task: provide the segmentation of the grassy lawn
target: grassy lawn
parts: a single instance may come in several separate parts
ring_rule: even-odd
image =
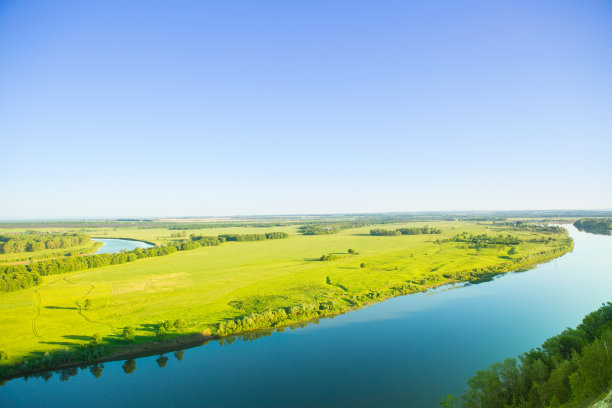
[[[408,282],[418,284],[426,277],[437,277],[438,282],[448,281],[442,274],[508,262],[507,247],[482,249],[477,251],[457,242],[435,243],[437,239],[450,238],[462,232],[494,235],[511,233],[524,240],[512,257],[517,258],[542,252],[562,245],[561,239],[546,243],[525,242],[542,235],[525,231],[515,231],[486,223],[443,221],[426,224],[443,229],[440,235],[369,236],[370,228],[394,229],[403,226],[422,226],[426,223],[390,224],[345,230],[337,234],[308,236],[298,235],[296,227],[232,228],[193,230],[186,234],[255,233],[285,231],[292,235],[287,239],[247,242],[228,242],[219,246],[203,247],[162,257],[148,258],[125,264],[44,277],[43,285],[15,292],[0,294],[0,322],[4,335],[0,337],[0,350],[7,352],[10,358],[4,362],[11,365],[33,353],[53,352],[63,348],[87,343],[95,332],[101,334],[106,342],[120,342],[117,332],[127,325],[136,325],[137,341],[146,341],[154,336],[152,326],[166,319],[184,319],[189,325],[187,332],[201,332],[209,326],[225,319],[235,318],[251,311],[261,311],[362,293]],[[165,229],[108,228],[95,232],[87,231],[93,237],[124,237],[166,243],[176,231]],[[92,306],[79,315],[75,301],[92,300]],[[323,262],[317,260],[322,254],[337,253],[340,259]],[[356,255],[346,254],[349,247],[357,251]]]

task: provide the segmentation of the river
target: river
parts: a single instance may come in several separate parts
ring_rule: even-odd
[[[154,246],[148,243],[140,241],[123,239],[111,238],[91,238],[95,241],[102,242],[103,246],[98,249],[95,254],[109,253],[113,253],[118,252],[124,250],[129,251],[138,248],[148,248]]]
[[[353,312],[293,330],[287,329],[253,341],[238,340],[229,345],[214,341],[206,345],[166,355],[167,359],[156,356],[137,359],[126,365],[124,361],[106,363],[98,379],[87,369],[64,374],[56,373],[46,380],[36,378],[11,380],[0,388],[0,406],[23,407],[47,406],[76,407],[140,406],[149,407],[191,406],[236,407],[437,407],[439,399],[450,392],[458,395],[476,370],[540,345],[545,339],[579,323],[584,315],[596,309],[605,301],[612,300],[612,237],[585,233],[568,226],[575,243],[574,252],[525,272],[504,274],[488,282],[396,298]],[[123,367],[135,367],[135,371],[127,375]]]

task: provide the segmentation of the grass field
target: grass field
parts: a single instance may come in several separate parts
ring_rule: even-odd
[[[186,232],[209,235],[224,233],[259,233],[284,230],[292,235],[287,239],[246,242],[228,242],[219,246],[203,247],[162,257],[148,258],[125,264],[44,277],[43,285],[15,292],[0,294],[0,349],[9,355],[3,364],[13,364],[28,357],[85,344],[95,332],[101,335],[104,343],[117,344],[123,341],[118,334],[124,326],[135,325],[137,342],[151,340],[154,334],[153,326],[167,319],[184,319],[188,325],[186,332],[202,332],[215,323],[249,313],[352,295],[410,282],[417,284],[423,279],[433,277],[438,284],[445,282],[444,273],[495,265],[508,261],[508,247],[488,248],[477,251],[457,242],[434,243],[438,239],[449,238],[463,232],[494,235],[511,233],[525,240],[511,257],[518,258],[563,246],[562,234],[549,243],[534,243],[525,241],[542,235],[525,231],[515,231],[488,223],[445,221],[426,224],[442,229],[442,235],[369,236],[369,229],[378,227],[389,229],[405,226],[422,226],[426,223],[389,224],[345,230],[337,234],[306,236],[297,234],[297,227],[239,228],[206,229]],[[178,231],[155,229],[117,228],[86,232],[95,237],[124,237],[162,243],[174,239],[171,235]],[[82,302],[87,298],[93,302],[89,310],[79,311],[75,302]],[[337,253],[340,259],[324,262],[317,260],[322,254]],[[346,254],[349,247],[357,251],[356,255]]]

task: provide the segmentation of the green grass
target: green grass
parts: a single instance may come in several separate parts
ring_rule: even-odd
[[[188,332],[201,332],[222,320],[233,319],[248,313],[361,294],[410,282],[418,283],[425,278],[431,278],[439,284],[448,281],[442,274],[508,262],[508,248],[468,249],[461,243],[451,242],[436,244],[434,240],[448,238],[465,231],[469,233],[512,234],[527,240],[541,235],[527,232],[517,232],[482,223],[448,221],[427,223],[443,230],[443,234],[381,237],[370,236],[369,231],[373,226],[348,230],[332,235],[305,236],[296,234],[296,227],[236,228],[193,230],[186,234],[253,233],[284,231],[293,235],[287,239],[247,242],[228,242],[216,247],[204,247],[167,256],[143,259],[136,262],[45,277],[42,286],[0,295],[0,351],[8,352],[9,358],[2,364],[13,364],[44,352],[53,352],[87,343],[94,333],[99,333],[110,345],[123,342],[116,333],[130,324],[136,326],[137,342],[151,340],[154,333],[151,326],[168,319],[184,319],[189,325]],[[92,236],[124,237],[166,243],[176,231],[131,229],[104,229],[99,233],[88,231]],[[521,243],[512,259],[539,253],[564,245],[559,234],[552,243]],[[79,314],[75,302],[82,302],[86,297],[94,301],[91,309]],[[338,254],[340,259],[323,262],[315,260],[328,253]],[[387,229],[403,226],[423,226],[425,222],[380,226]],[[348,248],[355,249],[359,254],[347,255]]]

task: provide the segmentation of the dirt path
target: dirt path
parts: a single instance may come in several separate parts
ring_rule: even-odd
[[[40,316],[41,312],[41,310],[42,298],[40,293],[38,290],[34,290],[37,295],[38,301],[36,313],[32,320],[32,330],[35,337],[41,337],[38,332],[36,328],[36,319]]]

